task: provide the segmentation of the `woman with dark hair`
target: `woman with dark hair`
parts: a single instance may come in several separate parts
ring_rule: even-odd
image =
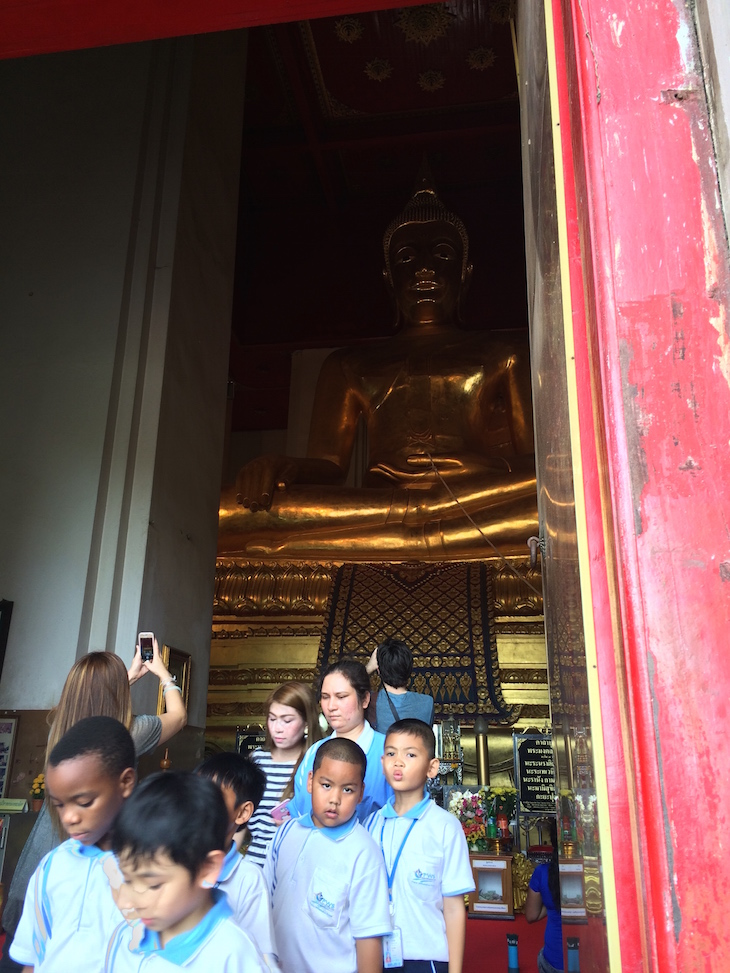
[[[384,735],[374,731],[364,716],[370,700],[370,688],[369,677],[364,665],[353,659],[343,658],[327,667],[321,675],[319,696],[322,712],[333,731],[332,736],[347,738],[357,743],[366,755],[367,763],[363,798],[357,809],[358,820],[362,821],[372,812],[382,807],[393,793],[383,774],[381,761],[385,740]],[[292,817],[309,813],[311,809],[311,797],[307,790],[308,778],[313,766],[316,752],[323,740],[307,749],[295,776],[294,797],[288,806]]]
[[[557,831],[556,821],[552,819],[550,823],[550,834],[553,851],[550,863],[537,865],[530,880],[525,907],[525,918],[529,924],[547,918],[543,948],[539,953],[537,963],[539,973],[553,973],[564,970],[563,957],[562,930]]]
[[[368,673],[379,671],[383,691],[376,694],[374,708],[371,702],[371,712],[375,727],[378,732],[385,734],[392,723],[403,718],[416,718],[432,726],[434,719],[434,701],[430,695],[408,691],[407,687],[412,673],[413,657],[411,650],[405,642],[390,636],[382,642],[374,651],[366,667]]]

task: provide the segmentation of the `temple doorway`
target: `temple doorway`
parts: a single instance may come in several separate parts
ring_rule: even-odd
[[[394,333],[393,309],[382,280],[382,232],[408,198],[425,157],[442,200],[467,224],[474,274],[462,317],[465,332],[510,330],[530,337],[541,531],[536,569],[527,550],[504,561],[487,547],[481,559],[494,567],[497,579],[497,667],[503,697],[519,716],[508,726],[489,730],[492,779],[509,785],[514,778],[513,731],[549,734],[553,746],[566,883],[566,938],[583,940],[582,969],[608,969],[599,828],[581,595],[562,318],[558,217],[543,10],[521,8],[517,17],[510,3],[484,1],[358,13],[249,30],[236,281],[232,332],[228,444],[223,486],[231,486],[241,465],[264,452],[304,455],[318,369],[331,348],[363,348]],[[238,731],[254,732],[268,691],[289,678],[313,679],[331,582],[342,558],[221,557],[218,567],[206,738],[211,746],[229,746]],[[464,715],[465,782],[477,784],[473,713]],[[361,430],[347,482],[358,486],[366,464],[367,444]]]

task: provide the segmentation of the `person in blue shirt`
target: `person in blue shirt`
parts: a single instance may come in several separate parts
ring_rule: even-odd
[[[551,863],[538,865],[530,879],[525,907],[525,918],[530,924],[547,918],[543,947],[538,956],[538,973],[551,973],[564,970],[563,953],[557,829],[554,818],[550,824],[550,833],[553,850]]]
[[[363,795],[357,807],[357,817],[362,823],[368,815],[382,806],[393,793],[384,776],[381,761],[385,737],[373,729],[366,719],[366,712],[370,699],[370,682],[365,666],[359,661],[349,658],[343,658],[325,668],[321,676],[320,703],[323,715],[334,732],[330,738],[345,738],[357,743],[365,754],[367,762]],[[311,795],[306,789],[318,749],[325,741],[319,741],[307,750],[295,775],[294,795],[288,809],[292,817],[309,814],[312,806]]]
[[[377,732],[386,734],[390,726],[396,721],[408,718],[419,719],[431,726],[434,721],[434,700],[429,694],[408,691],[408,684],[411,677],[413,665],[413,654],[405,642],[390,636],[376,648],[367,664],[366,669],[369,675],[378,670],[381,681],[381,690],[375,694],[375,706],[371,700],[370,710],[374,712],[373,721]]]
[[[108,937],[122,918],[115,903],[109,881],[110,869],[114,869],[110,832],[116,816],[132,792],[136,781],[134,744],[131,735],[122,723],[110,717],[100,716],[83,719],[75,724],[51,750],[46,767],[46,788],[48,798],[57,812],[68,839],[45,856],[31,878],[26,892],[23,910],[10,951],[11,959],[28,969],[98,973]]]
[[[117,819],[112,834],[112,847],[117,858],[123,881],[117,897],[118,905],[128,918],[135,917],[136,923],[121,922],[109,940],[103,967],[105,973],[122,973],[178,967],[206,973],[267,973],[263,957],[248,935],[236,924],[225,893],[215,887],[228,851],[229,817],[221,790],[211,781],[191,773],[166,773],[155,774],[143,781]]]

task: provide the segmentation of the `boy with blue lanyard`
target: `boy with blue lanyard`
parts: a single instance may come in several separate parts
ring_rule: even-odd
[[[235,924],[225,893],[215,887],[226,855],[229,818],[221,791],[214,783],[193,774],[168,772],[150,776],[139,786],[116,821],[111,837],[123,879],[117,900],[120,908],[138,920],[135,924],[120,923],[108,944],[106,958],[97,968],[107,973],[171,970],[178,966],[200,973],[266,973],[267,969],[261,954],[247,934]]]
[[[385,868],[380,852],[357,819],[356,808],[362,797],[367,758],[359,746],[349,739],[337,737],[328,739],[318,748],[308,782],[312,812],[281,825],[268,849],[263,872],[271,893],[275,933],[281,967],[287,973],[382,973],[382,937],[391,932]]]
[[[29,882],[22,914],[10,952],[11,958],[27,970],[70,971],[77,973],[98,973],[108,937],[122,918],[113,897],[109,881],[115,870],[109,834],[115,818],[132,791],[136,781],[134,744],[128,730],[114,718],[102,716],[82,719],[66,733],[51,751],[46,769],[46,788],[49,800],[58,811],[60,822],[70,838],[44,857]]]
[[[433,803],[425,793],[426,779],[437,776],[439,763],[435,756],[435,739],[431,727],[418,719],[403,719],[392,724],[387,733],[382,762],[386,779],[394,791],[394,797],[366,820],[366,827],[380,848],[387,868],[390,904],[394,928],[392,935],[384,940],[383,966],[387,970],[400,970],[404,973],[462,973],[466,920],[464,895],[475,889],[465,836],[457,818]]]

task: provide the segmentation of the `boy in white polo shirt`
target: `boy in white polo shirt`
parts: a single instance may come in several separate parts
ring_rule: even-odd
[[[401,970],[405,973],[462,973],[466,920],[464,895],[475,889],[465,836],[457,818],[436,805],[425,794],[426,779],[437,776],[439,763],[435,756],[435,739],[431,727],[418,719],[403,719],[392,724],[387,732],[382,762],[385,776],[395,793],[389,802],[367,819],[365,826],[382,851],[387,871],[394,931],[384,942],[384,968]]]
[[[109,870],[114,868],[110,832],[115,818],[134,787],[136,778],[134,745],[128,730],[114,718],[100,716],[81,720],[68,731],[51,751],[46,769],[46,789],[69,839],[45,856],[31,878],[25,897],[23,912],[10,951],[11,958],[26,968],[55,973],[99,973],[108,937],[122,917],[115,904],[109,882]]]
[[[106,973],[134,973],[183,967],[197,973],[268,973],[261,954],[250,938],[234,921],[225,893],[214,887],[226,854],[228,815],[220,789],[213,782],[189,773],[164,773],[148,777],[141,783],[117,818],[112,834],[112,848],[117,857],[123,880],[116,900],[126,916],[136,916],[137,923],[120,922],[97,969]]]
[[[278,830],[267,851],[263,872],[271,893],[275,934],[279,950],[279,961],[284,973],[382,973],[382,939],[391,929],[385,868],[380,852],[357,819],[356,808],[362,798],[366,764],[365,754],[355,742],[340,737],[329,739],[319,747],[307,782],[312,801],[312,812],[287,822]]]
[[[278,970],[268,890],[260,867],[241,854],[233,836],[245,826],[259,805],[266,787],[266,775],[258,765],[237,752],[219,752],[205,759],[196,769],[196,774],[210,780],[220,788],[228,814],[227,852],[215,887],[225,892],[235,921],[256,944],[271,969]]]

